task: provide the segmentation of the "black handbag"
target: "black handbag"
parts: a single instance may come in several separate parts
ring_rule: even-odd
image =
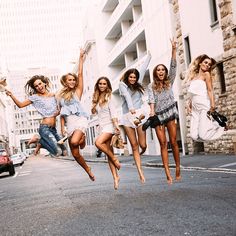
[[[158,125],[161,125],[161,123],[159,119],[156,115],[149,117],[146,122],[142,125],[142,129],[143,131],[147,130],[148,127],[154,128]]]
[[[227,126],[226,121],[227,123],[227,118],[223,115],[219,113],[216,111],[210,112],[212,111],[208,111],[207,113],[208,117],[212,117],[214,120],[218,122],[218,123],[221,127],[225,127]]]

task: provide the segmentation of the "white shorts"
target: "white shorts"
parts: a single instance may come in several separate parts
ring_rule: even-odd
[[[68,136],[71,136],[75,130],[80,130],[84,133],[86,133],[86,130],[88,126],[88,121],[86,117],[82,117],[75,115],[70,115],[66,117],[67,130]]]
[[[120,125],[127,126],[127,127],[136,128],[143,124],[147,119],[148,117],[145,111],[143,110],[145,109],[136,109],[136,113],[135,114],[131,114],[130,112],[127,113],[122,115],[120,122]],[[145,118],[141,120],[141,123],[136,126],[134,123],[134,120],[140,116],[141,114],[146,116],[145,117]]]
[[[103,126],[100,126],[100,133],[109,133],[114,134],[115,132],[115,131],[114,127],[112,123],[108,124],[107,124]]]

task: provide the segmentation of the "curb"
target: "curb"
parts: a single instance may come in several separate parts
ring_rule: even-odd
[[[205,171],[218,172],[222,172],[235,173],[236,175],[236,170],[232,169],[221,168],[217,168],[211,167],[213,168],[203,167],[188,167],[180,165],[180,168],[183,170],[188,170]],[[141,165],[147,167],[164,168],[164,165],[161,163],[150,163],[148,162]],[[97,163],[108,163],[108,161],[104,159],[98,159],[100,160],[93,159],[93,160],[84,158],[86,162]],[[72,158],[67,156],[66,157],[62,156],[58,157],[53,157],[56,159],[67,160],[72,161],[76,161]],[[169,168],[175,168],[175,164],[169,164]],[[120,162],[121,163],[123,163],[121,159]]]
[[[196,170],[203,171],[220,172],[225,172],[236,173],[236,170],[232,169],[220,168],[216,168],[200,167],[187,167],[180,165],[180,168],[184,170]],[[155,167],[160,168],[158,167],[164,168],[164,165],[161,163],[146,163],[146,165],[144,166],[151,167]],[[175,168],[175,164],[169,164],[170,169],[171,168]]]

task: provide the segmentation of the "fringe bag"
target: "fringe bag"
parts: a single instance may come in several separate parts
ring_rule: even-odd
[[[120,134],[114,134],[112,137],[111,142],[111,146],[116,148],[119,149],[124,149],[124,143],[122,138]]]

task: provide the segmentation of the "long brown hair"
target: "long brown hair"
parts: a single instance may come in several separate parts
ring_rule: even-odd
[[[96,114],[96,107],[99,102],[101,105],[105,105],[103,104],[107,103],[111,96],[112,92],[112,87],[109,79],[108,78],[103,76],[103,77],[98,78],[97,82],[95,83],[93,96],[92,97],[92,106],[91,110],[92,114]],[[105,80],[107,83],[107,87],[105,91],[101,93],[101,91],[99,89],[99,83],[101,80]]]
[[[36,75],[32,77],[31,78],[31,79],[27,81],[26,85],[24,86],[26,94],[29,95],[37,94],[37,91],[34,85],[34,83],[36,80],[40,80],[44,83],[46,84],[45,87],[48,92],[49,92],[50,85],[50,81],[48,77],[41,75]]]
[[[159,64],[155,66],[153,70],[153,82],[152,86],[153,90],[159,92],[163,89],[166,90],[164,89],[169,89],[170,87],[170,82],[168,74],[168,70],[166,66],[163,64]],[[163,80],[160,80],[158,76],[157,75],[157,69],[159,66],[163,66],[165,71],[165,76]]]
[[[144,89],[142,85],[138,82],[139,78],[140,75],[138,70],[134,68],[132,68],[126,71],[121,79],[121,81],[123,81],[131,90],[132,91],[138,91],[142,93],[142,94],[144,93]],[[129,83],[128,79],[130,75],[131,74],[135,74],[136,78],[136,81],[133,85]]]
[[[78,76],[76,74],[72,73],[68,73],[64,75],[63,75],[60,80],[61,83],[63,87],[60,91],[58,96],[61,98],[63,98],[68,101],[72,99],[73,95],[75,92],[78,85]],[[75,78],[76,82],[76,84],[74,88],[69,88],[66,83],[67,77],[68,75],[73,76]]]
[[[214,75],[212,73],[213,69],[215,68],[216,62],[214,59],[205,54],[201,54],[203,55],[200,55],[194,59],[191,63],[189,67],[188,78],[190,80],[191,80],[195,77],[196,77],[199,72],[200,66],[201,63],[206,59],[207,59],[211,60],[212,64],[209,70],[210,75],[211,73],[212,78],[214,78]]]

